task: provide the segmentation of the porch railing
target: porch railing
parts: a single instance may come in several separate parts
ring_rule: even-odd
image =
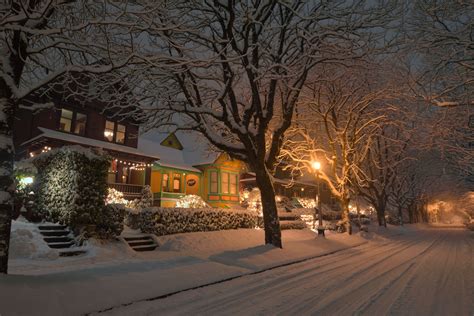
[[[109,188],[112,188],[123,193],[124,194],[124,198],[128,199],[132,199],[140,197],[143,187],[143,185],[128,184],[120,183],[108,183]]]

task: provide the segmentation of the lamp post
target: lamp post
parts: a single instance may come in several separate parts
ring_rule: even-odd
[[[317,199],[318,219],[318,227],[317,232],[318,230],[318,236],[325,236],[322,218],[321,198],[320,193],[320,183],[319,174],[321,167],[321,163],[317,161],[313,161],[312,164],[312,168],[315,170],[317,183]]]

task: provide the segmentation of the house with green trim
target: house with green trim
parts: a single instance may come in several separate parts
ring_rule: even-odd
[[[177,132],[172,133],[160,133],[156,132],[142,136],[139,140],[139,148],[145,152],[153,153],[161,158],[152,165],[150,183],[155,205],[165,207],[174,207],[177,201],[185,195],[199,195],[209,204],[214,207],[229,208],[239,204],[239,184],[240,176],[245,170],[245,163],[231,158],[225,153],[218,153],[210,151],[207,141],[195,133]]]

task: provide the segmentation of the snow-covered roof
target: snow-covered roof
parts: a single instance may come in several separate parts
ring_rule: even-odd
[[[174,133],[183,147],[183,149],[181,150],[161,145],[161,144],[169,135],[169,133],[155,131],[151,131],[139,137],[138,144],[138,149],[146,153],[157,155],[160,157],[159,164],[163,166],[198,172],[202,172],[194,166],[213,163],[220,154],[212,151],[209,143],[204,137],[195,132],[188,132],[178,131]]]
[[[135,148],[108,142],[93,139],[84,137],[77,135],[65,133],[41,127],[37,128],[43,133],[35,137],[22,144],[30,143],[34,141],[43,137],[60,140],[86,146],[101,148],[107,150],[109,150],[126,153],[151,158],[160,159],[159,155],[155,153],[147,153]]]

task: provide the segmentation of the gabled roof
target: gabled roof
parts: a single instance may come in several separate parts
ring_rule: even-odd
[[[159,156],[161,158],[157,163],[163,166],[198,172],[202,172],[193,166],[214,163],[220,154],[211,150],[211,146],[204,137],[195,132],[187,132],[179,131],[172,133],[167,133],[155,131],[151,131],[139,137],[138,144],[138,149],[143,152]],[[171,147],[166,144],[166,140],[177,140],[182,148],[182,150]]]

